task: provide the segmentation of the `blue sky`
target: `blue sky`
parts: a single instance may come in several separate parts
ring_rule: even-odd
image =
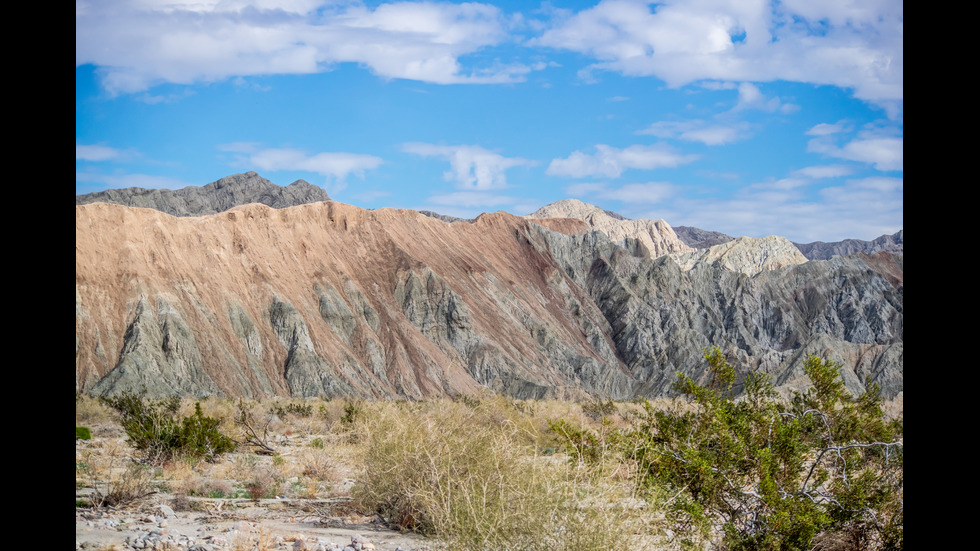
[[[174,188],[204,185],[230,174],[252,170],[282,186],[301,178],[325,188],[332,199],[366,208],[394,207],[427,210],[464,217],[500,210],[522,215],[559,199],[574,197],[633,218],[648,218],[741,236],[781,235],[798,242],[870,239],[903,228],[903,4],[892,0],[725,0],[560,2],[373,2],[309,0],[76,0],[76,194],[121,187]]]

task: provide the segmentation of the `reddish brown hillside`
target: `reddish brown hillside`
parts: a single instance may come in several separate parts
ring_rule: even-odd
[[[482,384],[517,395],[554,394],[572,386],[619,397],[628,393],[629,380],[605,336],[603,316],[545,252],[526,221],[505,213],[485,214],[472,223],[447,223],[412,211],[388,209],[370,211],[334,202],[323,202],[276,210],[255,203],[206,217],[176,218],[157,211],[102,203],[76,206],[76,391],[114,392],[146,386],[152,393],[221,393],[231,395],[302,395],[423,396],[472,392]]]

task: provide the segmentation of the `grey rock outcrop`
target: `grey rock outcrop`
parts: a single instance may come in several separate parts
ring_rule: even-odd
[[[97,394],[114,394],[127,391],[135,392],[145,389],[150,395],[184,395],[203,396],[217,393],[219,389],[212,378],[202,369],[203,361],[195,334],[176,308],[161,295],[157,295],[155,308],[145,296],[139,298],[122,340],[122,347],[115,368],[94,386],[93,392]]]
[[[625,243],[625,239],[631,239],[635,248],[638,244],[642,253],[654,258],[669,253],[682,253],[691,250],[677,236],[668,223],[663,220],[631,220],[614,213],[575,199],[565,199],[545,206],[531,214],[524,216],[528,219],[572,218],[584,221],[595,231],[600,231],[616,242]]]
[[[890,235],[883,235],[871,241],[848,239],[836,242],[829,242],[793,243],[807,260],[826,260],[836,256],[848,256],[861,253],[870,255],[880,252],[902,254],[904,247],[904,229]],[[679,239],[688,246],[697,249],[705,249],[734,240],[734,237],[718,232],[703,230],[698,228],[685,226],[674,226],[674,231]]]
[[[796,388],[807,383],[802,376],[803,350],[832,358],[845,364],[845,379],[853,392],[863,391],[866,376],[881,385],[885,396],[893,397],[903,389],[903,291],[892,284],[875,266],[858,257],[792,264],[747,275],[706,256],[685,269],[670,254],[653,260],[635,256],[598,236],[563,236],[549,231],[548,240],[555,256],[576,282],[584,287],[609,323],[616,351],[637,383],[633,393],[642,397],[668,394],[677,370],[695,377],[704,374],[703,348],[717,345],[742,369],[769,373],[777,384]]]
[[[199,216],[223,212],[235,206],[251,203],[260,203],[277,209],[308,203],[331,200],[324,190],[303,180],[298,180],[284,187],[275,184],[253,172],[227,176],[202,187],[190,186],[178,190],[133,188],[116,189],[76,196],[76,205],[103,202],[158,210],[174,216]]]
[[[769,236],[762,238],[741,237],[706,249],[699,249],[685,253],[676,253],[671,255],[684,270],[689,270],[698,265],[707,264],[717,264],[728,270],[751,276],[763,271],[773,270],[788,266],[803,264],[808,261],[791,242],[784,238],[776,236]]]
[[[699,228],[687,226],[674,226],[673,228],[676,234],[681,241],[690,247],[698,249],[704,249],[730,241],[736,238],[720,232],[704,230]]]

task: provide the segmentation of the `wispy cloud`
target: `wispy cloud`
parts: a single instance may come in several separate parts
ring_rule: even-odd
[[[873,165],[875,169],[882,171],[903,171],[904,146],[902,137],[876,131],[862,131],[855,138],[842,145],[838,145],[834,139],[839,133],[819,134],[808,142],[807,151],[835,158],[842,159]]]
[[[721,145],[735,142],[749,135],[749,123],[741,122],[728,124],[712,123],[699,119],[684,121],[659,121],[636,133],[643,135],[651,135],[661,138],[671,138],[694,142],[698,142],[708,145]]]
[[[506,171],[514,167],[535,165],[534,161],[517,157],[505,157],[495,152],[479,146],[467,145],[455,145],[451,146],[422,143],[408,143],[401,146],[405,152],[426,157],[440,157],[450,162],[451,170],[444,173],[444,178],[454,183],[457,188],[469,190],[485,190],[507,188]]]
[[[114,189],[134,187],[149,189],[168,189],[175,190],[194,185],[203,185],[199,182],[190,183],[176,178],[136,173],[115,173],[109,174],[97,171],[76,171],[76,193],[82,193],[86,191],[79,188],[96,186],[100,189]]]
[[[568,158],[552,160],[545,172],[549,175],[582,178],[590,177],[609,178],[618,178],[626,169],[642,169],[646,170],[669,167],[674,167],[697,160],[697,155],[680,153],[666,144],[642,145],[634,145],[621,149],[598,143],[593,154],[575,151]]]
[[[747,186],[737,191],[733,197],[722,199],[680,197],[669,204],[671,224],[693,226],[735,235],[746,235],[758,237],[766,235],[780,235],[797,242],[834,241],[850,238],[873,239],[881,235],[894,233],[903,226],[902,178],[870,178],[846,180],[840,184],[824,187],[811,194],[807,182],[792,177],[774,182]],[[663,209],[655,213],[662,217]],[[636,214],[628,211],[623,214]]]
[[[822,165],[807,167],[794,171],[794,175],[812,179],[816,179],[835,178],[849,175],[853,173],[853,168],[843,165],[836,164],[834,165]]]
[[[757,110],[772,113],[792,113],[799,110],[801,106],[790,103],[786,103],[779,97],[769,97],[763,94],[761,90],[755,84],[744,82],[739,84],[738,89],[738,100],[732,111]]]
[[[90,145],[76,144],[76,161],[81,161],[98,162],[116,160],[124,157],[123,152],[115,148],[101,145]]]
[[[273,171],[284,170],[313,172],[325,176],[337,192],[344,187],[346,178],[352,174],[362,179],[366,171],[379,167],[384,161],[379,157],[373,155],[342,152],[325,152],[310,154],[302,150],[287,148],[263,148],[257,144],[248,142],[221,145],[220,150],[242,154],[236,163],[261,170]]]

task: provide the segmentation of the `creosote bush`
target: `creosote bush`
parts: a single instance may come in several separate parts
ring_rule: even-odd
[[[619,454],[623,461],[636,463],[638,491],[670,496],[667,514],[683,542],[694,546],[721,533],[724,547],[731,550],[808,550],[821,541],[848,541],[851,549],[901,549],[903,545],[903,421],[886,422],[877,385],[868,383],[866,392],[854,398],[846,389],[839,374],[842,365],[810,355],[804,369],[814,386],[808,391],[795,393],[790,403],[779,401],[767,375],[749,373],[745,380],[745,394],[736,399],[731,391],[737,373],[717,347],[706,351],[710,380],[703,385],[680,373],[676,388],[691,401],[688,407],[654,408],[646,403],[645,412],[627,429],[610,435],[557,422],[552,425],[574,456],[589,462],[601,461],[610,454]]]
[[[126,392],[114,397],[103,398],[104,402],[121,414],[121,423],[128,436],[131,445],[144,454],[144,458],[151,461],[160,462],[180,456],[200,457],[211,461],[221,454],[235,449],[235,443],[220,431],[218,419],[203,415],[199,401],[196,405],[194,415],[181,418],[178,414],[181,400],[177,397],[160,400],[147,399],[143,393]]]

